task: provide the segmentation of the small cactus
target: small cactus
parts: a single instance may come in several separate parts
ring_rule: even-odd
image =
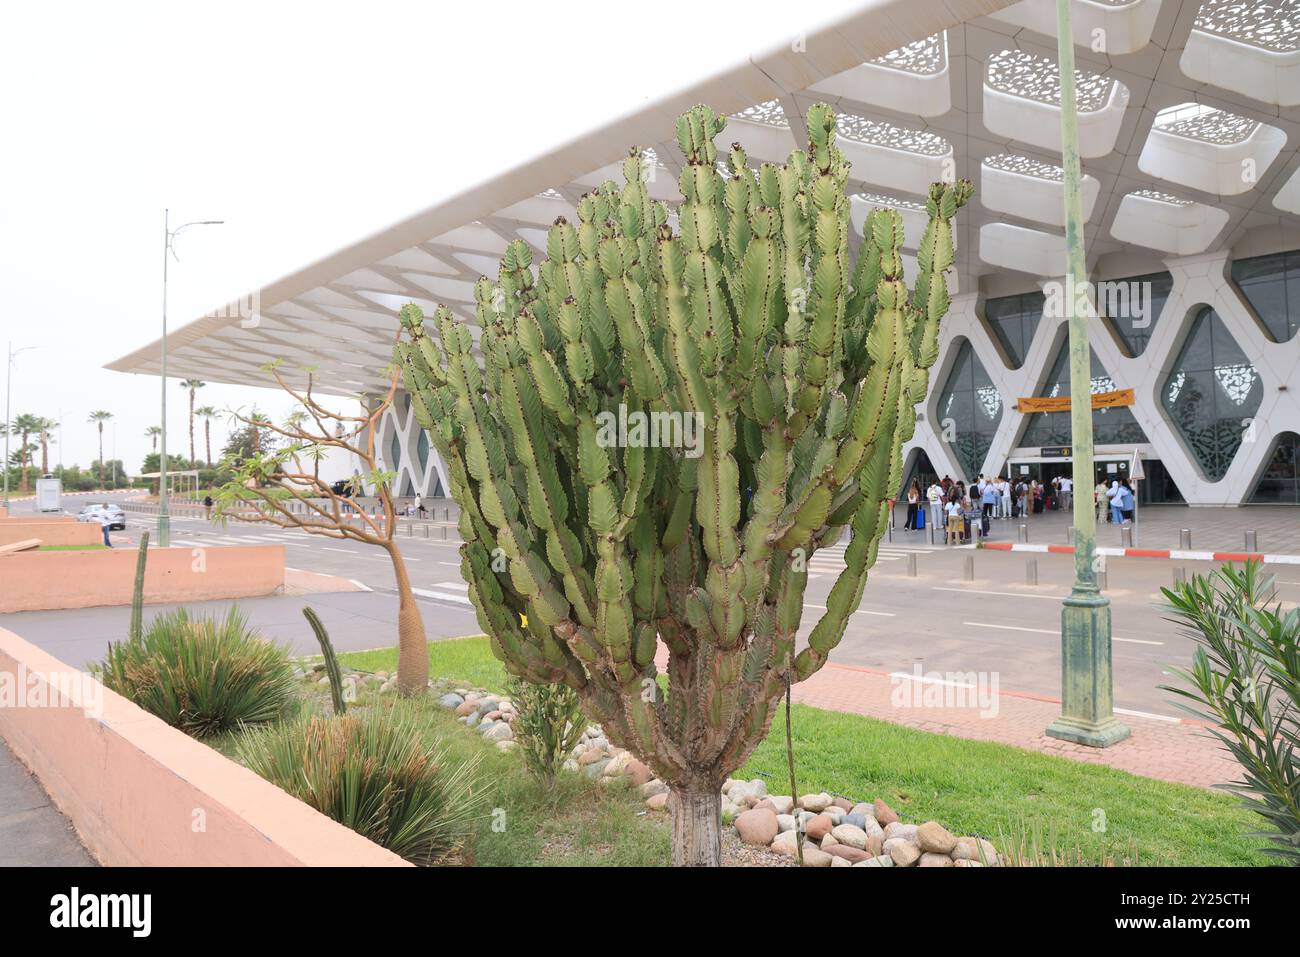
[[[673,789],[678,820],[708,822],[674,831],[675,863],[718,863],[718,787],[764,737],[789,680],[804,680],[823,666],[857,607],[888,519],[888,492],[901,484],[902,446],[913,434],[915,404],[924,397],[949,301],[944,273],[953,262],[952,218],[973,192],[969,180],[931,186],[914,288],[903,281],[901,215],[889,209],[870,212],[856,262],[850,254],[849,164],[835,145],[835,115],[822,103],[808,110],[808,148],[753,171],[741,146],[731,146],[723,179],[714,142],[727,120],[704,105],[692,108],[676,124],[683,157],[676,230],[665,206],[648,195],[638,150],[624,162],[625,186],[607,182],[580,198],[576,225],[561,218],[549,229],[543,262],[519,239],[508,244],[495,281],[480,277],[474,289],[479,340],[441,304],[429,319],[414,303],[402,307],[396,356],[415,415],[446,462],[460,514],[462,573],[491,648],[511,674],[533,683],[567,683],[615,742],[636,754]],[[845,565],[802,649],[796,649],[809,557],[851,529]],[[667,443],[622,428],[631,417],[679,434]],[[667,653],[667,694],[660,693],[657,654]]]
[[[138,547],[137,563],[133,588],[131,617],[129,628],[129,639],[136,642],[141,638],[143,630],[142,618],[143,614],[143,596],[149,538],[149,530],[143,530]]]
[[[310,625],[322,650],[326,673],[329,683],[334,713],[339,716],[346,712],[346,703],[340,666],[334,648],[323,623],[315,611],[309,606],[304,606],[303,613]]]

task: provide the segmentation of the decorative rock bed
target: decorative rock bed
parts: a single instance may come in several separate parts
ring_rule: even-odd
[[[982,837],[954,835],[936,821],[905,825],[885,801],[857,802],[823,792],[799,796],[769,795],[766,782],[757,778],[752,780],[728,779],[721,788],[723,824],[732,824],[741,843],[788,858],[797,858],[799,834],[803,833],[803,865],[810,867],[970,867],[999,866],[1003,863],[992,843]],[[666,812],[671,789],[628,751],[612,746],[598,725],[589,725],[563,767],[606,786],[622,782],[638,790],[650,812]],[[505,752],[517,747],[512,724],[518,713],[509,698],[481,689],[453,685],[444,679],[430,680],[429,687],[441,707],[454,712],[458,720]],[[362,690],[376,690],[383,695],[395,691],[395,674],[348,671],[343,676],[345,698]],[[299,676],[328,685],[321,663]]]

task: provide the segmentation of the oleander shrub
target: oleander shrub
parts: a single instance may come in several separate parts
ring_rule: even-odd
[[[1271,843],[1264,851],[1291,865],[1300,865],[1300,687],[1300,608],[1284,612],[1275,601],[1274,578],[1264,574],[1260,562],[1252,561],[1242,566],[1226,565],[1211,576],[1197,576],[1173,589],[1163,588],[1168,616],[1196,643],[1190,668],[1174,670],[1187,687],[1163,686],[1195,704],[1186,709],[1214,725],[1213,732],[1240,764],[1243,779],[1219,786],[1240,796],[1245,806],[1263,818],[1267,826],[1257,834]]]
[[[437,739],[431,739],[418,714],[403,702],[330,717],[307,715],[269,728],[244,732],[235,744],[238,759],[256,773],[336,821],[419,866],[443,862],[467,844],[487,803],[479,772],[481,753],[456,760]]]
[[[535,684],[512,677],[508,683],[508,693],[518,712],[512,727],[526,766],[532,776],[549,792],[553,791],[559,770],[578,743],[587,724],[577,692],[563,684]]]
[[[286,648],[264,640],[236,607],[224,617],[192,617],[184,608],[155,616],[140,637],[110,644],[106,657],[94,671],[104,684],[169,724],[199,739],[246,726],[272,723],[292,713],[297,707],[296,682]]]

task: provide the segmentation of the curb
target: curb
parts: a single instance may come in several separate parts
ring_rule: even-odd
[[[1098,547],[1095,553],[1109,557],[1138,558],[1154,558],[1193,561],[1222,561],[1243,562],[1254,559],[1266,564],[1279,564],[1300,565],[1300,555],[1288,555],[1238,551],[1203,551],[1168,549]],[[1014,551],[1059,554],[1074,554],[1074,548],[1070,545],[1020,543],[986,543],[982,546],[984,550]]]

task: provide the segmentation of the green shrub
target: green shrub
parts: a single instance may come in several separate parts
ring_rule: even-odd
[[[1197,645],[1190,669],[1173,669],[1191,688],[1165,687],[1200,706],[1189,710],[1217,726],[1212,730],[1242,767],[1243,780],[1220,786],[1239,795],[1247,808],[1262,816],[1269,827],[1258,834],[1273,843],[1263,851],[1282,858],[1287,864],[1300,865],[1300,687],[1300,608],[1283,614],[1280,605],[1267,609],[1275,593],[1273,576],[1263,576],[1261,564],[1254,560],[1239,568],[1230,563],[1211,576],[1197,576],[1173,589],[1162,589],[1170,616]]]
[[[139,638],[111,644],[104,660],[95,670],[105,685],[173,726],[200,739],[246,725],[271,722],[286,716],[297,706],[296,683],[286,649],[264,641],[234,607],[224,618],[191,618],[184,608],[155,617]]]
[[[518,710],[512,728],[529,772],[549,791],[553,791],[558,772],[566,758],[578,743],[586,726],[577,692],[566,685],[529,683],[512,677],[507,684],[509,697]]]
[[[309,716],[267,729],[247,731],[236,743],[237,757],[254,772],[333,819],[413,863],[425,866],[438,863],[464,846],[486,804],[478,773],[481,752],[459,762],[451,760],[443,744],[429,740],[416,712],[403,703],[333,717]]]

